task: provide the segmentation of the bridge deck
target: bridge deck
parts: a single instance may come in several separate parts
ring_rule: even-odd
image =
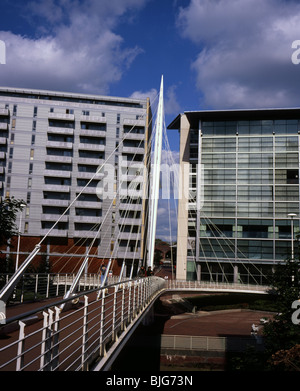
[[[47,302],[32,303],[7,308],[8,324],[2,328],[2,339],[0,335],[0,370],[29,370],[33,371],[42,370],[87,370],[97,359],[109,356],[108,352],[111,347],[115,348],[118,344],[131,329],[133,325],[140,321],[147,312],[156,298],[164,292],[177,290],[211,290],[216,291],[216,289],[229,290],[241,288],[236,286],[221,286],[184,282],[166,281],[160,277],[145,278],[108,286],[104,289],[95,290],[78,295],[76,304],[72,304],[72,299],[67,300],[68,305],[62,313],[59,309],[61,304],[57,298]],[[252,288],[247,287],[246,292],[256,291]],[[265,287],[258,292],[265,293]]]

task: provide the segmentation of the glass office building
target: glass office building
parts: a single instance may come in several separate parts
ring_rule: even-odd
[[[169,129],[180,129],[180,165],[189,165],[189,197],[180,197],[178,211],[179,220],[178,233],[177,278],[235,282],[253,282],[264,283],[266,275],[275,264],[292,256],[298,256],[297,236],[299,229],[299,155],[300,109],[272,109],[268,110],[207,111],[187,112],[179,116],[169,125]],[[179,185],[182,189],[186,185],[182,177]]]

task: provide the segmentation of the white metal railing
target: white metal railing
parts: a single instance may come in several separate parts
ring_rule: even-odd
[[[250,346],[255,347],[256,350],[262,349],[264,345],[262,337],[258,337],[254,338],[245,336],[246,337],[224,337],[202,336],[174,335],[165,335],[161,335],[160,346],[161,349],[172,350],[186,350],[209,351],[241,351],[246,350],[246,348]]]
[[[51,274],[25,273],[14,292],[11,301],[22,303],[28,301],[46,299],[56,297],[63,297],[68,291],[73,282],[76,275],[67,273],[55,274]],[[197,290],[240,291],[264,293],[268,290],[268,286],[236,283],[229,283],[198,281],[168,280],[167,289],[178,290]],[[79,291],[81,292],[101,287],[100,274],[85,274],[80,278]],[[1,286],[6,285],[13,274],[1,274],[0,279]],[[116,284],[119,280],[119,276],[108,276],[108,284]]]
[[[133,323],[140,319],[146,309],[166,287],[166,281],[157,277],[148,277],[130,281],[126,281],[78,294],[67,300],[61,300],[25,314],[7,320],[7,325],[0,327],[0,331],[11,338],[0,338],[0,371],[76,371],[93,369],[94,364],[108,354],[110,348],[127,329]]]
[[[55,274],[51,273],[47,274],[35,273],[25,273],[22,277],[15,290],[13,295],[10,300],[15,302],[22,303],[28,301],[46,299],[53,297],[63,296],[66,294],[73,282],[76,274],[65,273]],[[85,274],[80,278],[79,291],[84,291],[101,287],[100,274]],[[12,276],[12,274],[3,274],[0,275],[0,286],[7,284]],[[118,283],[119,276],[108,276],[108,284]]]
[[[221,291],[234,291],[254,293],[266,293],[271,288],[268,286],[237,283],[224,283],[218,282],[196,281],[172,280],[168,280],[168,289],[173,290],[198,290]]]

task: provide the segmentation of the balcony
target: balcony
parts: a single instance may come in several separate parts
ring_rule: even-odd
[[[60,217],[60,222],[68,222],[68,216],[65,216],[61,217],[61,214],[42,214],[41,217],[41,221],[51,221],[56,222]]]
[[[100,123],[106,124],[107,122],[107,121],[106,117],[101,116],[97,116],[81,115],[80,120],[82,122]]]
[[[85,223],[96,224],[100,224],[102,221],[102,217],[90,216],[75,216],[74,219],[74,223]]]
[[[60,113],[49,112],[48,114],[48,118],[52,119],[63,120],[75,121],[75,116],[74,114]]]
[[[101,209],[102,204],[99,199],[99,201],[97,202],[79,201],[75,201],[75,207],[90,209]]]
[[[0,160],[5,160],[6,158],[6,152],[0,152]]]
[[[145,153],[145,149],[143,148],[133,147],[129,147],[123,146],[122,152],[124,153],[137,154],[143,154]]]
[[[78,172],[76,176],[77,179],[89,179],[94,178],[96,181],[97,179],[99,180],[104,177],[104,174],[102,173],[97,173],[97,174],[94,172]]]
[[[123,126],[128,126],[135,127],[133,126],[141,127],[145,127],[145,120],[141,119],[137,120],[131,119],[124,119],[123,122]]]
[[[59,185],[44,185],[43,188],[44,191],[57,192],[65,193],[69,193],[70,192],[70,188],[69,186]]]
[[[85,187],[87,188],[81,187],[77,187],[76,190],[77,193],[88,194],[96,194],[97,192],[97,187]]]
[[[46,162],[50,162],[65,163],[72,163],[72,157],[61,156],[53,155],[47,155],[45,159]]]
[[[43,176],[54,177],[67,178],[71,178],[71,172],[69,171],[59,170],[55,170],[45,169],[43,174],[45,175]]]
[[[73,143],[67,142],[50,141],[47,141],[46,147],[58,148],[63,149],[73,149]]]
[[[43,199],[42,201],[42,205],[45,206],[46,206],[65,207],[66,209],[69,205],[69,202],[71,201],[65,200],[59,200],[47,199]]]
[[[53,237],[67,237],[68,235],[68,230],[53,229],[49,234],[48,236]],[[41,229],[41,234],[42,236],[47,235],[50,229]]]
[[[0,123],[0,130],[8,130],[8,124],[6,123]]]
[[[0,137],[0,145],[7,145],[7,138],[5,137]]]
[[[141,225],[141,221],[142,222],[141,218],[133,219],[135,218],[120,218],[118,222],[118,224],[122,226],[123,225]]]
[[[10,109],[0,108],[0,116],[3,116],[8,117],[10,115],[9,110]]]
[[[146,135],[142,134],[131,132],[133,133],[124,133],[123,141],[124,140],[144,140],[145,136]]]
[[[74,129],[67,128],[61,127],[53,127],[49,126],[47,132],[50,134],[59,134],[70,135],[74,135]]]
[[[124,203],[120,203],[119,208],[119,209],[123,210],[134,211],[142,211],[142,204],[136,204]]]
[[[101,152],[105,151],[105,145],[99,144],[80,143],[79,143],[79,145],[78,149],[81,150],[99,151]]]
[[[106,131],[100,130],[94,130],[84,129],[80,129],[80,136],[89,136],[94,137],[105,138],[106,136]]]
[[[5,167],[0,167],[0,175],[3,175],[5,172]]]
[[[78,158],[78,164],[89,165],[95,165],[99,166],[103,164],[104,164],[104,159],[100,158],[99,159],[95,158],[90,158],[86,157],[84,158]]]

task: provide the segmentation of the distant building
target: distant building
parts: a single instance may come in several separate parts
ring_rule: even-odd
[[[194,279],[235,282],[241,281],[265,283],[264,276],[278,262],[286,259],[292,255],[291,219],[288,215],[292,213],[298,215],[293,217],[294,239],[299,232],[299,199],[300,109],[283,109],[204,111],[186,112],[178,116],[167,128],[180,130],[180,163],[182,171],[189,174],[180,176],[180,188],[182,195],[179,200],[178,214],[177,263],[177,279]],[[295,256],[298,252],[297,239],[293,240]]]
[[[97,271],[102,260],[112,258],[119,264],[125,258],[130,262],[145,258],[145,236],[147,220],[146,210],[147,202],[147,169],[150,162],[151,112],[149,99],[135,99],[23,89],[7,88],[1,87],[0,93],[0,197],[12,196],[18,199],[23,199],[27,204],[22,216],[20,256],[20,262],[34,249],[34,245],[49,231],[60,216],[76,197],[77,200],[48,236],[37,258],[51,265],[53,271],[71,272],[78,268],[78,257],[85,253],[90,245],[100,224],[102,224],[101,233],[94,244],[90,256],[89,271]],[[133,178],[141,196],[132,198],[127,191]],[[8,250],[4,248],[4,255],[14,258],[16,254],[16,245]],[[105,162],[104,169],[95,175]],[[122,188],[122,197],[118,190]],[[107,172],[109,168],[110,178]]]

